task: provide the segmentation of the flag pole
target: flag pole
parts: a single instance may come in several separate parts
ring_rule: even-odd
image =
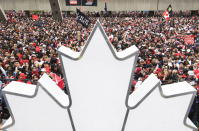
[[[83,11],[82,8],[82,0],[81,1],[81,3],[80,10]]]
[[[159,0],[157,0],[157,12],[159,9]]]

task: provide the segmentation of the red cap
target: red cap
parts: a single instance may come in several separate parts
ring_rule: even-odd
[[[24,73],[20,73],[19,77],[23,79],[26,79],[26,75]]]

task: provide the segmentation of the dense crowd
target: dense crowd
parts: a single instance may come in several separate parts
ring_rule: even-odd
[[[14,12],[12,11],[7,13],[9,18],[8,22],[0,24],[0,60],[1,74],[0,79],[4,82],[5,79],[16,79],[20,81],[26,79],[27,79],[29,83],[33,83],[37,81],[44,72],[55,72],[58,76],[62,76],[60,64],[56,50],[62,45],[64,45],[76,51],[80,51],[85,42],[89,35],[92,29],[92,25],[89,29],[84,28],[76,22],[75,17],[64,18],[64,22],[57,22],[51,17],[47,17],[47,15],[40,15],[39,21],[34,20],[30,17],[27,17],[24,12]]]
[[[134,80],[132,82],[132,87],[139,88],[139,84],[150,74],[153,73],[165,84],[186,80],[199,91],[199,16],[189,17],[189,12],[185,12],[183,17],[177,17],[184,12],[173,12],[176,16],[167,21],[160,15],[161,13],[156,12],[154,17],[148,17],[147,13],[139,12],[118,13],[114,15],[103,17],[99,17],[101,14],[90,15],[91,23],[90,28],[85,28],[78,24],[74,16],[70,16],[64,17],[63,22],[54,21],[49,13],[39,13],[39,20],[33,20],[30,14],[29,18],[24,12],[7,11],[7,15],[9,19],[6,23],[0,23],[0,81],[3,86],[9,83],[9,81],[14,80],[35,84],[44,72],[49,74],[54,73],[59,77],[63,78],[60,66],[61,66],[56,50],[62,45],[69,47],[73,50],[77,51],[81,51],[81,49],[91,32],[97,18],[95,17],[97,16],[102,24],[111,44],[119,51],[121,51],[135,44],[140,49],[140,53],[135,72]],[[192,35],[194,38],[194,44],[187,44],[183,38],[186,35]],[[197,106],[193,109],[198,111],[198,98],[196,100]]]
[[[139,17],[140,18],[132,17],[128,17],[124,18],[103,18],[102,23],[108,36],[110,41],[119,52],[133,45],[135,45],[140,49],[140,53],[137,65],[137,69],[135,71],[135,81],[144,80],[150,73],[155,73],[162,82],[164,84],[187,80],[189,82],[194,86],[198,86],[198,82],[199,76],[198,77],[199,67],[199,41],[197,40],[199,37],[199,17],[173,17],[171,21],[166,22],[163,17],[151,17],[147,18]],[[187,44],[183,37],[187,35],[195,36],[195,40],[193,44]]]

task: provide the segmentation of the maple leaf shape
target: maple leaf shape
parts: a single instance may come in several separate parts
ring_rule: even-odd
[[[108,41],[107,37],[102,27],[98,20],[91,35],[88,40],[87,45],[84,47],[82,52],[75,52],[63,46],[58,49],[59,55],[64,68],[64,72],[67,79],[68,86],[70,91],[70,95],[72,102],[72,104],[70,108],[76,130],[79,131],[114,131],[121,130],[126,110],[125,101],[129,86],[131,86],[132,69],[134,68],[137,59],[138,53],[138,49],[134,46],[131,47],[121,52],[117,52]]]
[[[193,131],[191,130],[197,131],[197,129],[188,117],[188,114],[196,94],[196,90],[190,85],[186,82],[182,82],[171,84],[161,86],[160,80],[152,73],[133,94],[129,96],[127,104],[129,108],[126,113],[125,130],[123,131],[130,131],[134,130],[143,131],[147,130],[154,131]]]
[[[13,131],[53,131],[57,130],[62,131],[71,131],[73,130],[72,125],[70,118],[70,113],[69,113],[67,108],[69,104],[69,100],[67,95],[57,86],[55,82],[52,81],[48,75],[44,74],[40,79],[37,85],[25,84],[26,83],[16,82],[14,81],[9,84],[3,89],[3,93],[9,109],[11,116],[8,121],[7,120],[5,124],[4,122],[3,128],[4,130]]]
[[[125,127],[127,125],[132,125],[129,127],[133,127],[134,123],[132,123],[129,113],[131,108],[128,104],[128,99],[131,98],[136,99],[132,101],[134,102],[140,98],[138,91],[134,92],[133,95],[128,96],[127,87],[129,90],[132,85],[128,82],[132,80],[133,76],[130,71],[134,69],[138,55],[138,49],[134,46],[131,47],[121,52],[116,52],[110,43],[99,21],[98,20],[91,35],[88,40],[87,45],[83,49],[83,51],[78,53],[71,50],[65,47],[61,47],[58,51],[63,67],[65,79],[69,88],[71,100],[72,100],[70,106],[75,127],[77,131],[96,131],[100,130],[107,131],[114,130],[112,131],[122,130],[127,129],[125,130],[131,131],[131,128]],[[193,95],[195,91],[192,90],[191,95],[191,100],[187,99],[186,103],[184,104],[183,109],[187,109],[186,107],[191,105],[193,101]],[[149,84],[157,79],[157,77],[153,77],[151,76],[155,76],[152,74],[145,83]],[[143,90],[147,95],[154,91],[145,89]],[[186,130],[195,129],[193,125],[191,126],[184,122],[185,125],[190,127]],[[151,85],[152,89],[158,85],[160,85],[159,79],[157,85]],[[188,119],[186,114],[185,117],[189,124],[192,124],[190,120]],[[124,106],[125,96],[127,96],[126,100],[126,104],[127,108]],[[167,127],[172,127],[172,125],[166,124]],[[179,126],[183,124],[184,121],[180,122]],[[135,130],[139,130],[139,128],[132,128]],[[127,110],[125,117],[124,110]],[[142,102],[143,98],[137,105]],[[134,119],[139,118],[139,115]],[[136,95],[136,98],[132,97]],[[184,116],[183,112],[181,115]]]

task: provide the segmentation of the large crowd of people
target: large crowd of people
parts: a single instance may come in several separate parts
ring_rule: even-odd
[[[134,73],[134,79],[132,82],[132,89],[135,90],[147,77],[149,74],[153,73],[161,80],[162,84],[170,84],[175,82],[186,81],[188,82],[197,89],[198,93],[191,111],[190,116],[199,127],[199,63],[199,17],[172,17],[168,22],[162,17],[124,17],[126,18],[118,17],[110,17],[102,18],[101,21],[104,28],[110,41],[117,50],[117,51],[121,51],[135,44],[140,50],[140,54],[137,62],[137,66]],[[192,42],[188,42],[183,38],[188,35],[192,37]]]
[[[163,84],[167,84],[175,82],[182,81],[186,80],[190,82],[193,86],[198,84],[199,60],[199,44],[197,39],[199,38],[199,21],[198,17],[172,17],[172,21],[166,21],[161,17],[150,17],[146,18],[140,17],[139,18],[133,17],[128,17],[124,18],[103,18],[102,23],[108,36],[110,41],[117,50],[121,51],[133,45],[135,45],[140,49],[140,53],[137,65],[137,69],[135,71],[135,81],[144,80],[148,75],[152,73],[156,74]],[[191,37],[195,37],[195,42],[193,39],[193,43],[188,43],[183,39],[187,35]]]
[[[60,64],[58,58],[57,52],[56,51],[59,46],[64,45],[70,48],[75,51],[80,51],[82,46],[86,43],[84,43],[88,37],[90,32],[92,31],[92,27],[87,29],[82,27],[81,25],[76,23],[75,17],[64,18],[64,22],[59,22],[55,21],[52,17],[47,17],[47,15],[40,15],[39,21],[34,20],[30,17],[27,17],[24,12],[14,12],[12,11],[7,13],[9,18],[8,22],[0,24],[1,31],[0,38],[0,66],[2,67],[1,74],[1,80],[10,79],[18,79],[16,80],[27,79],[31,83],[33,83],[39,79],[43,72],[53,72],[60,76],[62,76],[60,69]]]
[[[0,84],[2,87],[9,83],[10,81],[15,80],[23,82],[35,84],[44,72],[49,74],[54,73],[61,78],[63,78],[62,72],[60,67],[61,65],[56,50],[62,45],[69,47],[75,51],[81,51],[81,48],[85,43],[91,32],[97,18],[99,18],[111,44],[119,51],[121,51],[135,44],[140,50],[140,54],[137,62],[137,66],[134,72],[134,79],[132,82],[133,89],[139,88],[139,84],[146,79],[149,74],[154,73],[162,82],[162,84],[167,84],[185,80],[197,89],[199,94],[199,16],[190,16],[190,11],[182,12],[174,12],[174,16],[167,21],[161,16],[162,13],[157,12],[152,16],[149,17],[147,13],[139,12],[121,12],[111,15],[100,16],[100,14],[94,15],[88,13],[91,23],[88,28],[84,28],[81,24],[77,23],[74,15],[64,17],[62,22],[56,21],[51,17],[50,13],[46,12],[39,13],[39,20],[34,20],[29,13],[29,15],[22,11],[7,11],[8,21],[0,23]],[[197,95],[197,98],[190,114],[194,122],[199,125],[199,99]],[[187,43],[185,39],[185,36],[193,37],[193,42]],[[9,117],[3,115],[4,118]]]

